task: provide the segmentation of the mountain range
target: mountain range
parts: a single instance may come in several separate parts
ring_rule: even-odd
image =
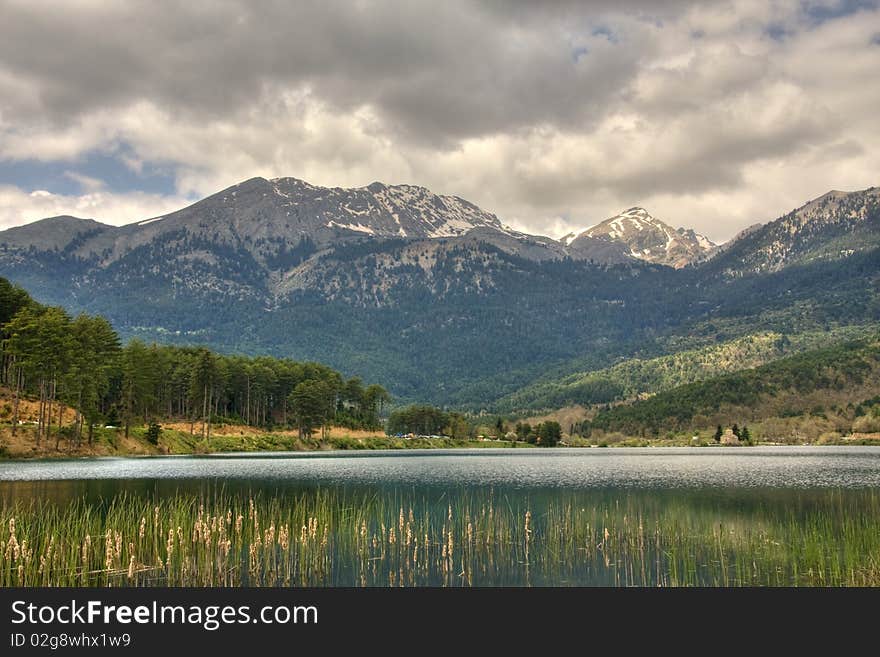
[[[318,359],[344,371],[384,383],[399,397],[482,408],[543,377],[607,367],[625,357],[659,355],[744,336],[757,329],[791,332],[880,320],[877,286],[880,239],[880,188],[827,194],[768,224],[755,226],[720,247],[690,229],[671,227],[638,206],[561,240],[515,231],[490,213],[459,197],[437,195],[422,187],[376,183],[352,189],[318,187],[293,178],[252,178],[173,213],[118,227],[68,216],[49,218],[0,232],[0,274],[22,285],[40,301],[106,315],[123,335],[171,342],[203,342],[223,350]]]

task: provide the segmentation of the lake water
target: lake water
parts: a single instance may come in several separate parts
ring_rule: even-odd
[[[254,558],[225,570],[236,575],[233,584],[289,585],[629,585],[690,584],[705,585],[880,584],[880,449],[865,447],[771,447],[765,448],[708,448],[460,450],[246,454],[173,457],[115,458],[0,462],[0,510],[19,514],[18,526],[27,522],[21,504],[81,507],[82,500],[102,514],[91,533],[100,535],[112,525],[124,534],[137,528],[121,526],[153,511],[153,504],[169,503],[169,527],[183,537],[196,507],[232,517],[235,506],[255,503],[264,527],[308,525],[313,538],[274,547],[268,567]],[[137,584],[212,584],[225,582],[180,579],[166,567],[139,578]],[[238,551],[247,555],[252,540],[265,549],[267,538],[243,533]],[[194,562],[183,568],[190,578],[204,566]],[[145,548],[163,550],[164,538],[151,540]],[[137,558],[162,563],[161,553],[147,559],[138,551]],[[74,537],[71,555],[81,548]],[[314,538],[321,548],[306,544]]]
[[[198,456],[86,459],[0,462],[0,490],[9,491],[20,490],[13,482],[64,481],[81,482],[79,488],[87,490],[90,482],[113,482],[122,485],[130,481],[176,482],[211,481],[274,487],[311,485],[328,486],[486,487],[509,489],[622,489],[767,488],[867,488],[880,486],[880,448],[854,447],[705,448],[588,449],[456,450],[241,454]]]

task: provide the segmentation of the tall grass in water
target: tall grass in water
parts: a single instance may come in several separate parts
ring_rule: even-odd
[[[156,500],[121,493],[102,506],[79,500],[62,506],[36,502],[7,504],[0,511],[0,585],[5,586],[315,586],[442,586],[499,585],[724,586],[757,585],[880,586],[880,497],[874,492],[827,492],[819,502],[802,509],[764,506],[741,511],[623,494],[616,500],[571,496],[537,504],[520,497],[512,499],[485,491],[430,500],[395,494],[373,496],[329,490],[280,496],[237,494],[220,490],[205,494],[180,493]]]

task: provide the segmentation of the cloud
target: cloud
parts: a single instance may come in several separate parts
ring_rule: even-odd
[[[96,192],[105,188],[106,186],[105,182],[97,178],[73,171],[65,171],[63,175],[77,183],[81,187],[84,192]]]
[[[68,162],[69,177],[82,183],[82,207],[116,224],[154,214],[254,175],[291,175],[325,185],[363,185],[375,180],[416,183],[469,198],[520,228],[557,235],[595,223],[627,206],[641,204],[673,223],[692,226],[722,240],[756,220],[767,220],[831,188],[856,188],[875,184],[880,140],[877,126],[880,14],[875,3],[735,0],[712,2],[406,2],[305,2],[137,3],[64,2],[55,4],[2,0],[4,20],[0,26],[0,161]],[[80,163],[94,152],[114,153],[130,174],[123,189],[110,178],[84,170]],[[132,192],[132,181],[159,167],[173,174],[174,193]],[[30,216],[41,207],[24,194],[3,197],[2,218]],[[59,206],[76,208],[79,197],[50,188]]]
[[[99,191],[91,191],[77,196],[54,194],[46,190],[37,190],[27,193],[13,186],[0,185],[0,230],[51,216],[69,215],[106,221],[105,217],[113,217],[117,219],[114,223],[123,224],[173,211],[187,204],[186,198],[172,197],[140,193],[120,194],[109,194]]]

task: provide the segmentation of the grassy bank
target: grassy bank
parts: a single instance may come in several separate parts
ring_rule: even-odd
[[[506,441],[476,441],[441,438],[409,440],[389,437],[382,434],[348,430],[335,426],[324,439],[317,434],[310,438],[300,438],[296,431],[261,431],[250,427],[228,426],[217,427],[207,440],[201,436],[198,424],[192,434],[184,425],[163,426],[157,445],[148,440],[146,427],[133,427],[126,438],[122,429],[97,428],[91,446],[84,440],[79,444],[64,436],[56,442],[55,436],[37,446],[35,428],[26,425],[19,427],[14,437],[8,425],[0,429],[0,458],[41,458],[91,456],[111,456],[220,453],[225,452],[355,450],[508,447],[531,447]]]
[[[289,586],[332,585],[359,586],[600,584],[626,586],[789,586],[880,586],[880,497],[876,492],[826,491],[802,504],[727,506],[624,495],[614,499],[560,498],[536,504],[523,497],[512,499],[485,491],[430,500],[409,495],[364,495],[320,490],[281,496],[216,491],[155,499],[119,494],[100,507],[79,500],[63,506],[20,502],[0,508],[0,586],[211,586],[228,585]]]
[[[35,430],[25,425],[13,437],[8,426],[0,428],[0,459],[56,458],[110,456],[173,455],[245,452],[352,450],[488,448],[532,448],[536,446],[524,442],[502,441],[455,440],[450,438],[406,439],[364,432],[348,432],[345,428],[334,427],[326,438],[315,437],[302,439],[293,431],[259,431],[252,428],[219,429],[207,441],[196,431],[192,433],[182,428],[163,428],[157,445],[150,444],[145,427],[133,427],[127,439],[121,429],[96,429],[92,445],[83,442],[80,446],[68,439],[44,441],[37,447]],[[614,433],[587,438],[569,437],[563,446],[582,448],[634,447],[697,447],[718,448],[717,444],[709,434],[698,435],[696,441],[690,432],[668,434],[661,438],[634,437]],[[838,434],[814,442],[802,439],[795,441],[786,435],[778,441],[754,441],[754,445],[880,445],[880,434],[855,434],[843,437]]]

